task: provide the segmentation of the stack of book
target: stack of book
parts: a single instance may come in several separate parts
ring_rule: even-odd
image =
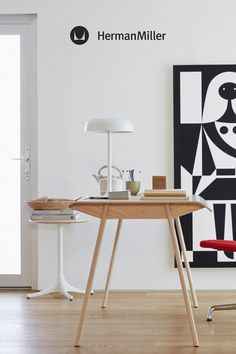
[[[181,200],[179,201],[189,200],[189,197],[186,195],[186,191],[179,189],[153,189],[151,190],[145,190],[143,196],[142,195],[140,199],[145,200],[166,200],[164,201],[171,200]]]
[[[69,210],[62,210],[64,211],[58,210],[33,210],[30,219],[34,221],[52,220],[76,220],[80,217],[80,213],[77,211],[67,209]]]

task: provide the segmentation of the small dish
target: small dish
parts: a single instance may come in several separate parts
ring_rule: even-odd
[[[34,210],[62,210],[66,209],[70,207],[70,205],[74,203],[74,200],[68,199],[37,199],[33,200],[25,201],[26,205],[30,208]]]

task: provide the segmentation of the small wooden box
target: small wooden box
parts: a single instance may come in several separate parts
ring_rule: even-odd
[[[152,176],[152,189],[166,189],[166,176]]]

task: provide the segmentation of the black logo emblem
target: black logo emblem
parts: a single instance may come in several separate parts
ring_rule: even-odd
[[[89,32],[88,31],[85,27],[81,26],[77,26],[73,28],[70,33],[70,37],[73,43],[80,45],[85,44],[88,40],[89,36]]]

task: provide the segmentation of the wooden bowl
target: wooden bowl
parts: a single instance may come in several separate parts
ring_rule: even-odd
[[[33,200],[26,201],[24,202],[28,205],[27,206],[34,210],[63,210],[69,208],[72,203],[73,205],[74,200],[64,199],[37,199]]]

